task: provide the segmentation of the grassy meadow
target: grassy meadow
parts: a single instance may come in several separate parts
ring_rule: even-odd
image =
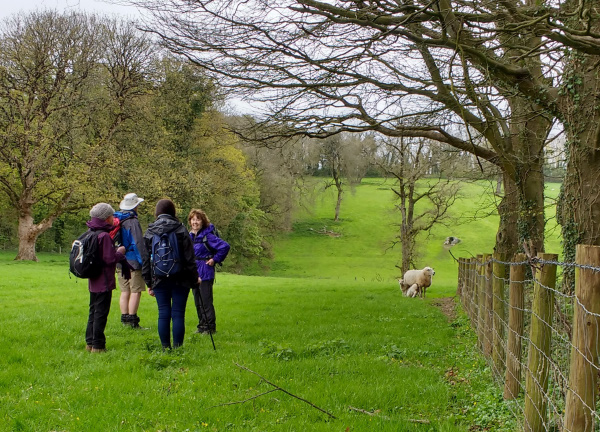
[[[454,256],[492,251],[496,218],[439,228],[425,242],[420,263],[437,269],[427,300],[401,298],[396,280],[399,250],[389,248],[397,215],[393,214],[391,193],[383,181],[369,178],[344,198],[340,223],[333,223],[333,194],[320,193],[311,212],[298,212],[293,231],[276,239],[272,269],[266,277],[218,274],[215,292],[218,334],[214,335],[217,350],[213,351],[209,336],[193,334],[196,322],[192,296],[188,302],[186,339],[183,348],[163,353],[156,330],[157,310],[154,299],[144,294],[139,313],[144,330],[125,329],[120,322],[117,290],[114,295],[106,333],[108,353],[92,354],[85,351],[84,331],[87,320],[87,281],[69,278],[66,255],[42,254],[38,263],[12,261],[15,252],[0,252],[0,431],[424,431],[515,430],[515,422],[501,396],[501,389],[491,382],[488,368],[475,351],[474,338],[463,315],[447,317],[436,305],[456,291],[456,266],[450,254],[442,248],[443,239],[450,234],[463,239]],[[486,189],[470,184],[456,208],[459,217],[478,207]],[[314,232],[325,227],[342,235],[334,238]]]
[[[314,208],[298,212],[292,233],[281,236],[276,242],[275,257],[270,275],[281,277],[296,277],[342,279],[353,279],[365,281],[381,281],[390,284],[402,275],[396,265],[400,264],[400,243],[392,248],[400,220],[399,213],[394,210],[394,198],[390,188],[393,184],[390,180],[366,178],[351,192],[346,193],[342,202],[339,222],[333,222],[336,196],[333,190],[321,191],[315,194]],[[417,260],[417,268],[428,266],[435,268],[434,286],[427,291],[433,296],[452,296],[456,289],[457,269],[456,262],[449,252],[442,247],[447,236],[459,237],[462,242],[450,249],[455,257],[468,257],[483,253],[492,253],[499,219],[493,212],[495,183],[480,182],[475,184],[465,182],[461,187],[460,198],[453,207],[451,216],[446,225],[435,227],[429,237],[421,236]],[[554,216],[554,199],[558,196],[560,185],[551,183],[547,186],[547,232],[546,251],[560,254],[559,230]],[[317,233],[324,228],[342,235],[334,237]]]

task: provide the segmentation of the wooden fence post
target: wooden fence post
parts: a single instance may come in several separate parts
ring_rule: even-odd
[[[587,269],[575,267],[575,288],[574,321],[571,355],[569,382],[566,400],[564,430],[574,432],[594,432],[595,417],[593,412],[596,408],[598,369],[598,360],[600,345],[598,340],[600,321],[600,273]],[[576,252],[576,261],[578,265],[600,266],[600,246],[577,245]]]
[[[524,323],[524,296],[525,264],[517,264],[511,266],[510,270],[509,317],[509,329],[506,358],[507,367],[505,376],[504,399],[513,399],[517,398],[520,389],[521,371],[521,340],[523,335]],[[524,262],[526,258],[525,254],[520,253],[515,256],[514,262],[519,263]]]
[[[463,285],[460,292],[460,302],[465,312],[469,312],[468,311],[465,305],[465,297],[469,288],[468,287],[469,265],[469,258],[464,258],[465,262],[464,260],[462,267],[462,273],[463,275],[462,279]]]
[[[546,395],[548,383],[552,317],[554,304],[554,290],[556,282],[556,265],[552,264],[537,265],[535,273],[534,293],[530,331],[530,339],[528,355],[528,367],[526,376],[525,413],[524,431],[529,432],[541,432],[546,429],[547,411]],[[557,260],[557,254],[538,253],[537,257],[542,260],[553,261]]]
[[[492,277],[493,265],[491,261],[492,254],[484,254],[484,260],[485,264],[483,289],[484,287],[483,296],[484,297],[483,306],[485,323],[484,326],[484,343],[483,352],[486,358],[492,358],[492,344],[493,318],[492,314],[493,302],[493,294]]]
[[[470,288],[469,304],[470,316],[473,329],[477,330],[477,307],[476,309],[477,301],[477,280],[478,276],[477,263],[477,257],[473,257],[471,260]]]
[[[462,292],[463,288],[462,287],[464,275],[464,259],[460,257],[458,259],[458,273],[457,288],[456,295],[459,299],[462,298]]]
[[[472,258],[467,258],[465,264],[464,269],[465,273],[464,280],[464,286],[462,294],[462,304],[463,308],[469,317],[470,319],[470,310],[468,302],[468,298],[470,295],[471,259]]]
[[[477,285],[476,289],[477,295],[476,301],[477,309],[477,317],[476,315],[478,343],[479,348],[483,353],[485,332],[485,282],[484,278],[485,272],[484,255],[478,253],[477,258]]]
[[[494,253],[493,274],[493,303],[492,307],[493,313],[493,348],[492,357],[494,368],[494,372],[500,377],[504,371],[505,363],[504,365],[505,357],[503,343],[506,334],[504,330],[506,321],[505,312],[504,280],[506,277],[506,265],[502,262],[506,261],[506,254]]]
[[[462,282],[461,291],[461,298],[464,297],[466,289],[467,289],[468,269],[469,259],[467,258],[463,258],[462,269],[462,273],[461,284]]]

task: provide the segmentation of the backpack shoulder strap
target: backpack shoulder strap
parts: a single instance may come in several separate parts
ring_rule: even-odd
[[[213,253],[214,255],[215,249],[210,246],[208,242],[207,235],[209,234],[203,235],[202,242],[209,252]]]

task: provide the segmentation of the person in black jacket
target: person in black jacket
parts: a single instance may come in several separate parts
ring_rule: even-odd
[[[198,275],[195,262],[194,249],[187,229],[176,217],[175,206],[171,200],[164,199],[157,202],[155,213],[156,221],[150,225],[144,235],[144,239],[149,256],[142,261],[142,275],[147,286],[149,295],[156,297],[158,308],[158,332],[163,348],[171,349],[171,322],[172,320],[173,347],[177,347],[183,344],[185,332],[185,311],[190,289],[197,284]],[[170,232],[174,232],[177,244],[171,245],[171,249],[177,249],[178,253],[174,263],[176,270],[173,274],[166,275],[158,271],[157,260],[159,255],[157,248],[153,248],[153,242],[162,235],[166,237]]]

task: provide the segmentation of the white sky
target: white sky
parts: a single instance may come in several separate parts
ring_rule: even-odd
[[[142,14],[138,9],[132,6],[125,6],[99,0],[0,0],[0,21],[12,15],[22,12],[26,13],[38,9],[55,9],[59,11],[76,10],[98,13],[128,19],[139,19]],[[229,113],[252,113],[256,111],[251,105],[237,99],[230,99],[226,105],[226,108]]]
[[[70,10],[78,10],[101,13],[126,18],[135,18],[140,15],[135,7],[129,6],[116,5],[97,0],[0,0],[0,20],[19,12],[28,12],[37,9],[55,9],[59,11]]]

